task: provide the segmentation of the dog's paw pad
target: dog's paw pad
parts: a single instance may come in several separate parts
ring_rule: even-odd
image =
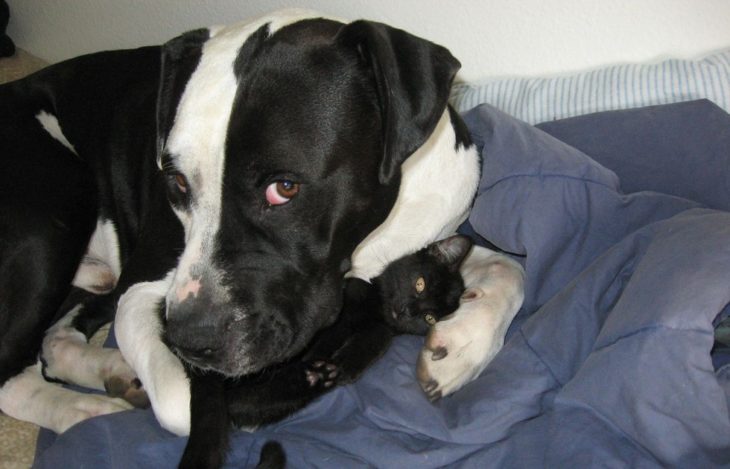
[[[320,386],[324,388],[330,388],[336,384],[336,380],[339,375],[339,370],[337,365],[320,360],[318,360],[311,363],[305,371],[306,379],[310,387],[315,387]]]

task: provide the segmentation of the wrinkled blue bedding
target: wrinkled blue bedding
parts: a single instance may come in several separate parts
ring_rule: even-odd
[[[235,432],[229,466],[246,467],[257,463],[260,447],[271,438],[283,444],[291,467],[677,467],[730,467],[730,364],[712,366],[713,325],[726,315],[730,296],[730,191],[730,117],[707,100],[632,111],[623,111],[545,124],[542,132],[484,104],[464,116],[484,159],[479,191],[467,228],[517,258],[527,269],[526,302],[510,330],[508,343],[480,377],[455,394],[431,405],[417,386],[413,369],[422,338],[399,336],[387,354],[355,384],[339,388],[288,419],[253,433]],[[151,411],[135,410],[89,420],[56,437],[45,431],[40,441],[37,468],[77,467],[108,468],[175,467],[186,441],[159,428]],[[549,135],[546,131],[573,141],[574,147]],[[622,187],[622,180],[630,181],[630,193]],[[591,147],[601,156],[590,158]]]

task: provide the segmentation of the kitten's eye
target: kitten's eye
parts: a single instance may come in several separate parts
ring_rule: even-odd
[[[423,277],[419,277],[416,281],[414,285],[414,287],[417,293],[421,293],[425,290],[426,286],[426,283],[424,278]]]
[[[300,188],[300,184],[289,180],[282,180],[280,181],[275,181],[268,186],[265,193],[268,204],[273,206],[276,205],[282,205],[287,203],[298,194]]]
[[[435,325],[437,321],[435,317],[432,314],[428,313],[424,315],[424,319],[426,323],[430,326],[431,326]]]

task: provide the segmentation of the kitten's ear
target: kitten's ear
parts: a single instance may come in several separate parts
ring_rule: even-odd
[[[466,256],[469,252],[473,243],[470,237],[463,235],[454,235],[431,244],[428,248],[429,253],[448,266],[450,270],[454,271],[458,270]]]

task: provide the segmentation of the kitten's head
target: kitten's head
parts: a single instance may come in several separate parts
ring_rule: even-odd
[[[464,288],[463,280],[459,272],[459,267],[472,246],[472,241],[468,236],[456,235],[432,244],[418,251],[390,263],[381,275],[375,278],[373,282],[377,288],[382,302],[382,312],[387,323],[398,332],[425,335],[432,324],[453,312],[459,307],[459,300]]]

